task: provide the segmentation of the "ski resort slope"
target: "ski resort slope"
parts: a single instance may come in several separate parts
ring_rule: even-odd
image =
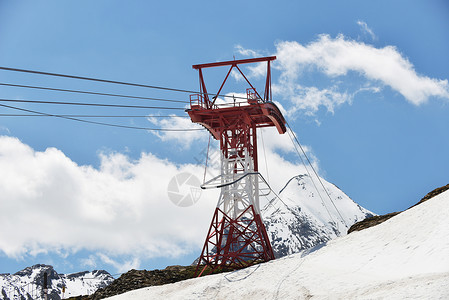
[[[141,289],[110,298],[115,300],[124,299],[298,299],[382,299],[449,299],[449,190],[394,217],[380,225],[333,240],[319,249],[317,248],[238,271],[188,280],[172,284]]]

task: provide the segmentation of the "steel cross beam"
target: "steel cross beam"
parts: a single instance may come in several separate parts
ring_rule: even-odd
[[[272,56],[268,57],[255,58],[249,59],[235,60],[220,62],[210,63],[193,65],[192,68],[195,69],[199,69],[213,67],[221,66],[234,65],[252,63],[267,61],[271,61],[276,59],[276,56]]]

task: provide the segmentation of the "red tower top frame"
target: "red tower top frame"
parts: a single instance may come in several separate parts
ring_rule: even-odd
[[[258,128],[275,126],[280,134],[286,133],[285,120],[280,110],[271,100],[272,96],[271,87],[271,61],[275,60],[276,56],[228,61],[194,65],[191,67],[199,71],[200,89],[199,94],[190,95],[190,107],[187,111],[193,122],[200,124],[207,128],[215,139],[219,140],[222,132],[226,130],[227,126],[237,119],[244,120],[249,126]],[[221,92],[231,72],[235,68],[241,74],[250,87],[246,90],[247,98],[245,103],[241,101],[222,105],[218,105],[215,103]],[[239,67],[240,64],[267,62],[267,70],[264,97],[262,98]],[[202,70],[206,68],[222,66],[230,66],[229,70],[226,75],[217,93],[212,98],[212,102],[206,87]]]

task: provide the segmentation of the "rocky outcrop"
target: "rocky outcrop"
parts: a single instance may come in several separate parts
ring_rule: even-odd
[[[162,270],[154,270],[150,271],[144,270],[131,270],[121,276],[109,285],[106,287],[98,290],[91,296],[83,298],[82,299],[96,300],[117,295],[129,291],[141,288],[166,284],[188,279],[193,278],[195,273],[196,266],[170,266]]]
[[[348,234],[355,231],[359,231],[380,224],[397,215],[401,213],[402,212],[395,212],[379,216],[375,216],[368,218],[356,223],[349,228],[348,233]],[[437,188],[427,194],[416,204],[409,208],[407,209],[409,209],[422,203],[430,199],[447,190],[449,190],[449,184],[446,185],[438,188]]]
[[[416,204],[411,207],[413,207],[422,203],[446,191],[447,190],[449,190],[449,184],[446,185],[438,188],[437,188],[427,194]]]
[[[348,234],[355,231],[359,231],[368,228],[382,223],[395,216],[401,212],[394,212],[388,214],[379,216],[375,216],[368,218],[356,223],[349,228],[348,233]]]

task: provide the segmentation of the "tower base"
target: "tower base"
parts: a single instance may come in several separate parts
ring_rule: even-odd
[[[218,269],[237,269],[246,267],[255,263],[268,261],[274,259],[273,251],[264,225],[259,214],[256,214],[253,205],[249,205],[235,220],[230,217],[217,207],[214,214],[203,249],[196,268],[196,275],[200,276],[206,273],[211,273]]]

